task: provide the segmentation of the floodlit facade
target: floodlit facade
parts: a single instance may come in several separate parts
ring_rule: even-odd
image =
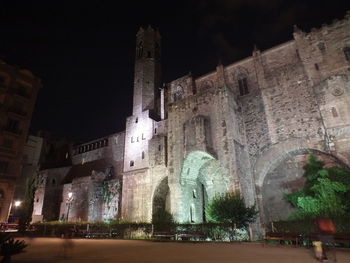
[[[285,219],[293,208],[281,198],[285,194],[303,187],[302,168],[311,152],[328,164],[350,167],[350,13],[344,19],[307,33],[295,28],[292,40],[264,51],[254,49],[250,57],[226,66],[218,65],[214,71],[199,77],[187,75],[172,81],[164,87],[160,86],[160,71],[161,39],[159,32],[149,27],[140,29],[136,37],[133,113],[126,119],[126,131],[101,139],[107,142],[100,145],[99,140],[75,146],[72,150],[72,165],[62,177],[60,216],[61,220],[106,220],[120,218],[130,221],[151,221],[152,215],[157,209],[166,208],[178,222],[198,223],[205,221],[205,207],[214,195],[229,191],[240,192],[247,205],[258,204],[261,225],[272,220]],[[36,195],[45,202],[45,190]],[[42,213],[41,209],[35,209],[36,213]]]

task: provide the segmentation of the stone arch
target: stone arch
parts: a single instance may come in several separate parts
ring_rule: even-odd
[[[168,183],[168,177],[164,177],[160,182],[155,189],[153,193],[152,204],[152,218],[155,213],[159,210],[163,210],[170,211],[170,200],[169,195],[170,197],[170,191]]]
[[[256,187],[260,188],[264,181],[265,177],[269,170],[276,168],[279,163],[289,155],[296,151],[301,150],[306,150],[310,152],[318,153],[322,153],[327,155],[331,155],[330,154],[323,151],[323,146],[321,145],[315,144],[306,139],[293,139],[295,140],[290,140],[280,143],[274,145],[266,150],[261,154],[259,159],[255,163],[254,167],[255,183]],[[336,155],[332,155],[333,157],[337,159],[338,163],[345,167],[349,167],[341,158]]]
[[[229,181],[222,168],[219,161],[207,152],[199,151],[191,151],[186,157],[184,161],[180,177],[181,193],[181,206],[178,220],[181,222],[200,223],[206,220],[205,212],[205,208],[208,202],[218,193],[222,193],[228,190]]]
[[[312,153],[327,164],[332,166],[337,165],[343,167],[348,166],[336,156],[323,151],[316,147],[312,147],[304,141],[300,139],[289,142],[280,143],[273,146],[262,155],[256,164],[255,168],[256,182],[256,186],[260,215],[263,222],[275,221],[276,220],[286,219],[293,209],[289,203],[283,199],[284,194],[296,191],[302,188],[305,182],[305,178],[303,176],[303,166],[307,163],[308,155]]]

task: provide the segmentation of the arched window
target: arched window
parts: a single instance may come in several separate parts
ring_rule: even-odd
[[[173,101],[175,102],[182,99],[183,97],[183,89],[180,85],[176,87],[173,92]]]
[[[247,82],[247,78],[245,76],[241,76],[238,80],[238,84],[240,96],[241,96],[245,95],[249,93]]]
[[[138,57],[142,57],[143,53],[143,42],[141,41],[138,45],[137,51],[137,55]]]

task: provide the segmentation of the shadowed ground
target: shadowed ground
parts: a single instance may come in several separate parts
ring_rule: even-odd
[[[300,263],[317,262],[313,257],[313,250],[305,248],[298,248],[287,246],[279,246],[271,245],[265,246],[255,243],[187,243],[165,242],[136,241],[130,240],[98,240],[76,239],[72,240],[73,248],[66,251],[66,259],[64,256],[64,239],[52,238],[36,238],[31,240],[25,239],[28,244],[27,252],[13,256],[13,263],[67,262],[102,263],[136,263],[140,262],[147,263],[198,263],[220,262],[227,263],[239,262],[250,263],[266,262]],[[350,249],[341,249],[336,252],[337,258],[337,262],[341,263],[350,262]],[[329,262],[333,262],[331,254]]]

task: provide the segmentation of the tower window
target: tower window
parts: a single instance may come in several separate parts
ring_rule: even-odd
[[[134,165],[134,161],[130,161],[130,167],[133,167]]]
[[[138,46],[137,51],[137,55],[138,57],[142,57],[143,53],[143,42],[141,41]]]
[[[8,162],[4,161],[0,161],[0,173],[7,173],[8,168],[9,164]]]
[[[245,77],[238,80],[239,91],[241,96],[245,95],[249,93],[248,88],[247,82],[247,78]]]
[[[345,47],[343,50],[345,57],[347,61],[350,61],[350,47]]]
[[[319,67],[317,63],[314,64],[316,70],[319,71]]]
[[[142,155],[142,159],[146,158],[145,157],[145,154],[143,150]]]
[[[331,110],[333,117],[338,117],[338,115],[337,111],[335,107],[332,107]]]
[[[161,151],[161,145],[158,145],[158,151]]]
[[[145,140],[144,134],[142,132],[142,140]]]
[[[136,118],[135,121],[135,123],[138,123],[138,118]]]
[[[154,134],[157,134],[157,128],[154,129]]]

